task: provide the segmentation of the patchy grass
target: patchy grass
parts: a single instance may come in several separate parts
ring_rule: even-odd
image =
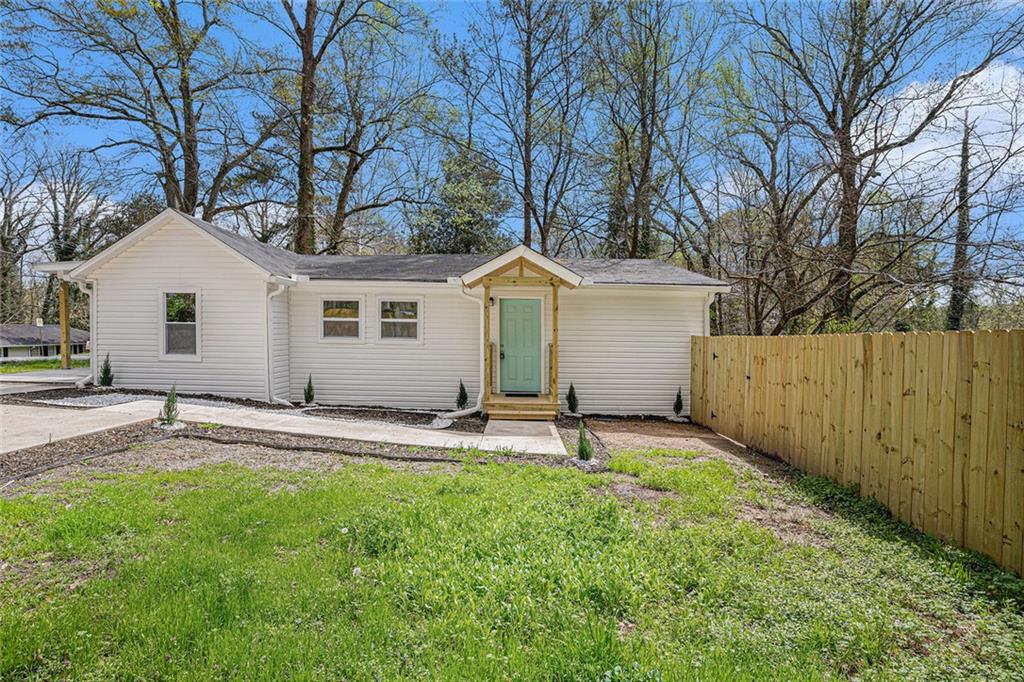
[[[750,477],[721,461],[632,452],[613,456],[612,467],[651,488],[673,492],[653,502],[595,493],[623,475],[589,476],[573,469],[469,463],[457,473],[415,473],[372,465],[352,465],[328,474],[223,466],[173,473],[119,474],[73,483],[56,493],[0,501],[0,678],[142,678],[488,679],[631,680],[665,679],[1012,678],[1024,668],[1024,583],[971,554],[952,550],[889,519],[880,508],[820,478],[756,487],[758,500],[815,506],[815,531],[830,539],[827,547],[784,542],[772,529],[737,517],[750,498]]]
[[[10,361],[0,364],[0,374],[11,374],[42,370],[60,369],[61,365],[60,357],[54,358],[42,358],[38,360],[14,361]],[[76,360],[72,359],[72,368],[81,368],[89,366],[89,360]]]

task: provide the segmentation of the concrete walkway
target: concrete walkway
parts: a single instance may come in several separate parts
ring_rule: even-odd
[[[555,427],[547,423],[490,421],[484,434],[423,429],[375,422],[308,417],[286,411],[223,408],[179,403],[179,419],[199,423],[215,423],[227,426],[302,435],[393,443],[402,445],[447,448],[476,448],[486,451],[510,450],[519,453],[566,456],[566,452]],[[140,400],[131,402],[85,410],[76,410],[16,405],[0,405],[2,432],[0,436],[0,453],[33,446],[156,418],[163,404],[162,400]]]

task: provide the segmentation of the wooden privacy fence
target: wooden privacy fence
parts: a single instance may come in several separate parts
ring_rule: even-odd
[[[862,495],[874,497],[900,519],[925,532],[987,554],[1004,567],[1022,573],[1024,559],[1024,330],[1004,331],[768,337],[692,337],[691,416],[694,421],[760,451],[772,454],[808,473],[859,486]]]

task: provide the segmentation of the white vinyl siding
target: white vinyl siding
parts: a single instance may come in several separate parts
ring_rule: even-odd
[[[458,288],[446,285],[382,283],[368,284],[315,282],[299,284],[290,291],[290,309],[291,401],[300,401],[307,378],[311,373],[318,403],[437,409],[454,409],[460,379],[464,382],[472,402],[477,397],[479,378],[480,306],[460,294]],[[348,300],[360,298],[367,302],[362,311],[363,343],[328,343],[319,339],[322,300]],[[380,300],[415,300],[419,302],[420,340],[380,339]]]
[[[590,414],[671,416],[676,392],[681,386],[684,402],[684,415],[689,413],[690,335],[703,335],[706,297],[704,292],[688,292],[684,287],[646,288],[603,287],[596,285],[570,291],[560,290],[559,363],[559,390],[563,404],[570,382],[575,384],[581,411]]]
[[[167,389],[174,383],[180,393],[209,393],[258,399],[266,399],[267,332],[266,325],[266,276],[228,249],[182,221],[168,224],[87,275],[98,283],[95,298],[95,371],[109,352],[116,386]],[[201,359],[161,357],[162,311],[160,292],[200,290],[199,346],[202,351]]]
[[[289,370],[289,298],[290,292],[286,289],[270,300],[272,375],[274,398],[288,400],[290,379]]]

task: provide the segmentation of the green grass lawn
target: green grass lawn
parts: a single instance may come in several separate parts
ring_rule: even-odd
[[[622,499],[599,492],[612,478],[538,466],[468,465],[459,473],[401,471],[378,465],[352,465],[330,474],[221,467],[181,472],[109,475],[67,485],[57,491],[0,501],[0,652],[0,678],[137,679],[175,678],[673,680],[681,679],[1018,678],[1024,668],[1024,584],[973,555],[951,550],[891,520],[876,506],[819,478],[778,485],[759,481],[720,460],[673,460],[659,453],[618,453],[611,466],[668,495],[659,500]],[[741,507],[783,501],[817,505],[828,511],[812,523],[821,544],[784,543],[773,531],[737,518]]]
[[[54,358],[41,358],[37,360],[15,361],[6,362],[0,365],[0,374],[9,374],[41,370],[54,369],[59,369],[61,365],[60,357]],[[89,366],[89,360],[76,360],[72,359],[72,368],[80,368]]]

